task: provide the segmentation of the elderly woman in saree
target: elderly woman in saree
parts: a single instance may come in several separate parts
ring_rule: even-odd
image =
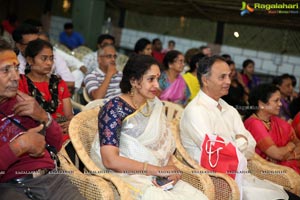
[[[174,50],[172,50],[167,53],[164,58],[163,62],[165,69],[166,70],[162,72],[161,77],[159,81],[159,85],[161,90],[159,97],[162,100],[164,100],[172,102],[183,105],[184,106],[187,104],[191,94],[189,89],[185,81],[181,75],[180,73],[183,71],[184,65],[184,57],[182,53],[178,51]]]
[[[158,62],[150,56],[144,55],[134,55],[127,63],[123,71],[123,77],[120,85],[122,93],[121,95],[112,99],[105,104],[100,111],[98,117],[99,135],[96,136],[92,145],[91,153],[91,157],[100,168],[112,170],[128,184],[134,199],[183,199],[192,199],[196,196],[199,200],[208,198],[201,192],[187,183],[180,180],[181,176],[174,164],[171,157],[175,149],[175,143],[172,134],[167,126],[162,102],[156,97],[159,85],[158,80],[160,76],[160,71]],[[165,191],[157,185],[156,180],[152,177],[165,177],[173,182],[174,188],[168,191]]]
[[[257,143],[256,148],[256,152],[261,156],[269,161],[286,166],[290,167],[299,173],[300,171],[300,141],[297,137],[294,130],[290,124],[284,120],[278,117],[282,104],[280,100],[281,95],[279,89],[275,85],[267,84],[262,84],[253,89],[250,94],[249,98],[249,102],[253,109],[249,110],[249,112],[246,116],[247,118],[244,123],[246,128],[251,132]]]

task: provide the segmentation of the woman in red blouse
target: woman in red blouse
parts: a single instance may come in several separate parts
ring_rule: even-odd
[[[33,96],[46,111],[51,114],[54,119],[57,120],[63,130],[64,133],[68,133],[68,129],[69,123],[73,116],[72,105],[71,106],[70,94],[67,87],[66,83],[55,75],[50,74],[52,67],[54,58],[52,45],[48,42],[43,40],[37,39],[29,43],[25,51],[25,55],[28,66],[27,66],[25,71],[26,75],[22,75],[19,84],[19,90]]]

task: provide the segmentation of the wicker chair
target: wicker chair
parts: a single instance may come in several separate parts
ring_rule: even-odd
[[[96,108],[84,111],[81,112],[74,116],[71,121],[69,127],[69,135],[72,143],[78,156],[83,163],[86,169],[86,173],[95,174],[93,175],[99,176],[110,182],[111,185],[114,189],[114,195],[115,199],[127,200],[131,200],[130,194],[129,190],[124,182],[119,178],[108,173],[104,173],[100,168],[99,169],[90,157],[90,153],[91,145],[95,135],[98,131],[98,114],[100,107],[96,107]]]
[[[229,176],[225,174],[219,173],[209,173],[207,172],[209,171],[202,167],[192,159],[186,151],[181,143],[180,137],[179,134],[179,123],[178,125],[179,120],[178,119],[174,119],[171,124],[171,128],[175,138],[176,144],[176,148],[177,146],[175,153],[176,158],[186,165],[194,169],[195,169],[195,173],[208,173],[208,174],[212,180],[215,188],[215,199],[218,200],[230,199],[231,200],[238,200],[240,197],[240,195],[238,187],[235,181]]]
[[[300,191],[300,177],[295,171],[290,168],[272,163],[265,160],[258,155],[257,154],[250,160],[248,160],[248,168],[251,174],[259,178],[268,180],[282,186],[287,190],[299,195]],[[177,158],[187,164],[191,167],[195,169],[199,169],[203,170],[188,154],[182,145],[180,140],[178,127],[178,122],[180,118],[183,111],[183,108],[180,106],[171,102],[163,101],[165,107],[167,119],[170,121],[176,119],[173,125],[173,133],[175,133],[176,142],[177,148],[175,154]],[[227,180],[233,192],[238,192],[238,188],[231,178],[227,175],[218,173],[217,176]],[[217,182],[212,174],[211,177],[213,179],[216,188],[221,188],[216,185]],[[239,196],[236,194],[232,194],[237,198]],[[218,194],[216,194],[216,198],[219,198]],[[220,197],[221,200],[226,198]],[[269,175],[272,174],[272,176]]]
[[[90,152],[91,144],[93,140],[95,135],[98,131],[98,120],[97,118],[99,110],[99,107],[95,107],[97,108],[83,111],[73,117],[69,127],[69,134],[74,147],[80,159],[84,164],[87,170],[91,172],[101,172],[101,169],[96,166],[96,165],[89,156]],[[174,162],[177,168],[183,172],[182,179],[195,187],[203,192],[210,199],[214,199],[214,195],[215,193],[213,183],[209,176],[205,174],[192,174],[193,170],[182,164],[173,156]],[[126,198],[130,199],[128,189],[124,183],[117,177],[107,173],[96,173],[101,177],[112,182],[117,188],[122,199]]]
[[[248,168],[252,175],[254,175],[259,178],[268,180],[282,186],[287,190],[291,192],[300,196],[300,177],[298,173],[297,173],[292,169],[288,167],[272,163],[267,161],[261,157],[257,154],[255,154],[253,158],[250,160],[248,160]]]
[[[58,155],[60,161],[61,167],[59,168],[63,171],[67,172],[66,174],[73,184],[77,187],[79,191],[83,196],[85,198],[88,200],[113,200],[114,198],[113,191],[108,182],[103,179],[99,177],[84,174],[77,169],[73,164],[66,152],[64,148],[62,148]]]
[[[184,109],[180,105],[167,101],[162,101],[164,105],[165,112],[167,119],[171,124],[171,128],[175,138],[177,148],[175,152],[175,157],[183,163],[191,168],[196,169],[196,173],[204,173],[209,172],[204,168],[203,168],[191,158],[185,150],[181,143],[179,135],[179,129],[178,124]],[[213,174],[209,174],[209,175],[213,182],[215,190],[215,199],[221,200],[225,199],[229,199],[234,200],[240,198],[239,190],[237,185],[234,180],[230,177],[224,174],[218,173]]]
[[[80,46],[78,47],[74,49],[73,49],[72,53],[74,56],[75,57],[79,59],[80,60],[82,60],[84,56],[94,51],[91,50],[91,49],[85,46]]]

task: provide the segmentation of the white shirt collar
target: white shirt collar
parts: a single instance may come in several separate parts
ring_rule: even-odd
[[[217,101],[212,98],[205,93],[201,90],[200,90],[197,96],[197,104],[201,104],[201,101],[204,101],[206,106],[208,106],[212,108],[217,108],[218,110],[217,106],[220,104],[222,108],[222,111],[225,111],[228,106],[228,104],[222,99],[220,97],[218,101]]]

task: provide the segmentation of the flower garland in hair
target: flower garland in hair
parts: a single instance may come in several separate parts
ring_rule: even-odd
[[[55,75],[52,74],[50,78],[49,83],[48,89],[49,89],[51,95],[51,99],[50,101],[46,101],[41,93],[36,87],[33,83],[30,78],[26,76],[27,78],[27,82],[30,94],[33,96],[45,111],[51,113],[55,113],[56,110],[59,102],[58,99],[58,88],[59,78]]]

